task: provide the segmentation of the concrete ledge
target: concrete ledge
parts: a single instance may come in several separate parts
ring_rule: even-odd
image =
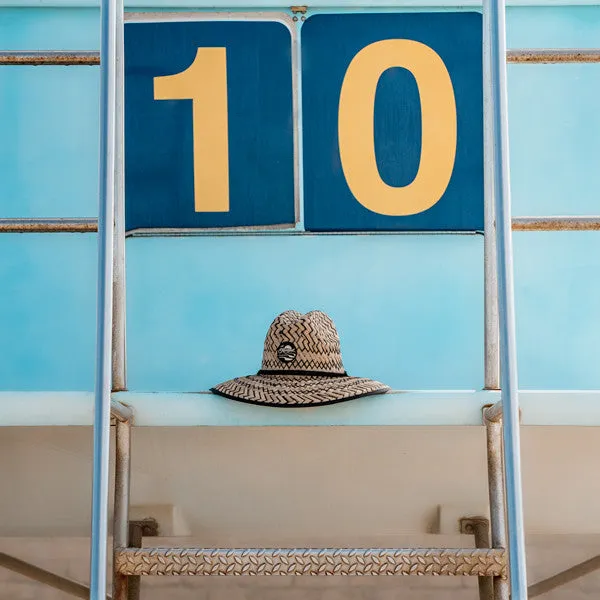
[[[135,415],[135,425],[145,427],[214,426],[222,427],[289,426],[482,426],[481,411],[483,405],[497,402],[500,398],[500,392],[480,391],[407,391],[369,397],[329,406],[286,409],[248,405],[205,393],[145,393],[125,392],[114,394],[113,398],[131,406]],[[0,392],[0,426],[90,426],[93,421],[93,394],[89,392]],[[522,425],[545,426],[600,426],[600,391],[521,391]]]

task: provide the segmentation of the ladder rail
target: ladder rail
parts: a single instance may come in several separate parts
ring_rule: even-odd
[[[508,103],[507,88],[505,0],[484,0],[483,9],[487,26],[483,34],[490,46],[490,62],[489,77],[483,82],[490,90],[491,121],[493,145],[493,186],[495,215],[498,292],[498,312],[500,351],[500,380],[503,420],[504,476],[506,502],[507,534],[510,568],[510,591],[512,600],[527,600],[526,564],[522,496],[519,411],[514,298],[509,154],[508,137]]]
[[[116,151],[116,83],[117,59],[116,55],[117,9],[116,0],[101,0],[101,55],[100,78],[100,124],[98,250],[96,360],[93,441],[93,462],[90,570],[90,600],[103,600],[106,596],[107,562],[110,423],[112,381],[113,261],[114,215]]]

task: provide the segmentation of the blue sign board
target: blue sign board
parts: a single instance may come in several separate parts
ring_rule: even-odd
[[[126,25],[125,47],[126,229],[291,226],[295,225],[295,104],[302,114],[304,228],[309,231],[474,231],[483,229],[483,157],[482,16],[477,12],[456,12],[316,14],[289,26],[278,20],[211,19],[132,22]],[[295,98],[292,27],[300,28],[302,99]]]
[[[482,88],[482,14],[470,12],[418,13],[352,14],[322,14],[308,18],[301,29],[304,199],[306,229],[315,231],[358,230],[483,230],[483,111]]]
[[[195,228],[282,225],[294,226],[295,221],[294,126],[291,31],[283,23],[275,21],[200,21],[132,22],[125,25],[125,169],[126,229],[151,228]]]

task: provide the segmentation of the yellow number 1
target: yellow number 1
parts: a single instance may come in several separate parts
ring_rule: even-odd
[[[226,48],[198,48],[196,56],[191,66],[178,74],[154,78],[154,100],[175,100],[192,99],[193,121],[194,202],[196,212],[229,212],[229,167],[228,144]]]

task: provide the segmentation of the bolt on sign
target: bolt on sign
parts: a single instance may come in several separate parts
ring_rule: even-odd
[[[296,23],[284,16],[254,18],[205,16],[199,20],[130,22],[125,26],[125,131],[126,229],[261,227],[299,225],[309,231],[471,231],[483,229],[483,155],[482,20],[480,12],[455,12],[363,13],[316,14]]]

